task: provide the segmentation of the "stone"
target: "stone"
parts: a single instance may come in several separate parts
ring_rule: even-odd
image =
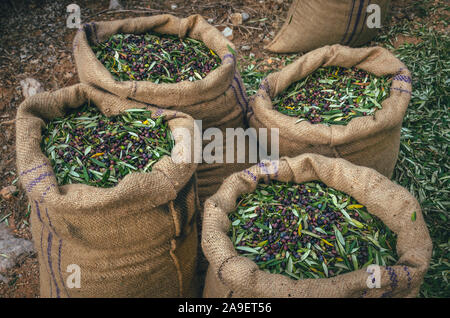
[[[12,199],[14,193],[17,192],[17,187],[12,185],[10,186],[5,187],[0,191],[0,195],[3,199],[8,200]]]
[[[26,258],[34,254],[34,248],[32,242],[28,240],[21,238],[17,238],[12,235],[9,228],[3,223],[0,226],[0,273],[5,273],[9,269],[21,263]]]
[[[251,50],[251,47],[248,45],[244,45],[241,47],[241,51],[247,51]]]
[[[232,40],[233,38],[233,30],[231,28],[227,27],[222,31],[222,33],[227,39]]]
[[[171,7],[172,10],[174,10],[178,8],[177,4],[172,4]]]
[[[123,9],[122,5],[120,4],[119,0],[110,0],[109,8],[107,9],[112,10],[118,10]]]
[[[27,78],[25,79],[20,81],[20,84],[22,88],[22,92],[25,98],[31,97],[32,96],[44,91],[42,84],[40,82],[33,78]]]
[[[244,12],[241,13],[243,22],[247,21],[249,18],[250,17],[248,13]]]

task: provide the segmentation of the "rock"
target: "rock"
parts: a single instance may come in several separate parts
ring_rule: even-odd
[[[232,14],[231,14],[230,18],[233,25],[237,26],[242,24],[243,22],[243,18],[241,13],[234,13]]]
[[[17,187],[16,187],[12,185],[10,186],[5,187],[0,191],[0,195],[3,199],[8,200],[12,199],[13,195],[17,192]]]
[[[232,40],[233,38],[233,30],[231,28],[227,27],[222,31],[222,33],[227,39]]]
[[[34,250],[32,242],[28,240],[14,237],[6,225],[3,222],[0,226],[0,272],[4,272],[18,264],[22,262],[25,258],[30,256],[34,254]]]
[[[241,13],[243,22],[247,21],[249,18],[250,17],[248,13],[244,12]]]
[[[172,4],[171,7],[172,10],[174,10],[178,8],[177,4]]]
[[[20,80],[20,84],[22,88],[22,92],[25,98],[27,98],[36,94],[44,91],[42,84],[38,81],[32,78],[27,78],[24,80]]]
[[[119,0],[110,0],[109,8],[107,9],[112,10],[118,10],[123,9],[122,5],[120,4]]]
[[[247,51],[251,50],[251,47],[248,45],[244,45],[241,47],[241,51]]]

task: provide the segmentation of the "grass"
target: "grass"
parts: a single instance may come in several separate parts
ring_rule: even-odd
[[[450,254],[449,207],[449,144],[450,138],[449,115],[449,76],[450,64],[449,55],[450,41],[449,36],[436,29],[436,23],[445,21],[441,19],[427,19],[428,23],[422,24],[406,21],[385,27],[375,40],[375,44],[387,48],[406,64],[413,76],[413,94],[403,124],[399,157],[393,177],[393,181],[408,189],[419,200],[433,243],[433,252],[430,266],[420,290],[419,297],[450,297],[450,288],[449,279],[450,269],[449,258]],[[297,55],[277,55],[264,60],[247,57],[240,62],[242,78],[250,96],[257,92],[261,80],[280,66],[286,65],[296,59]],[[425,14],[434,14],[438,9],[442,9],[442,2],[436,5],[430,1],[425,1],[413,5],[420,6],[421,16]],[[416,44],[405,43],[395,48],[393,44],[399,34],[409,37],[420,39]]]

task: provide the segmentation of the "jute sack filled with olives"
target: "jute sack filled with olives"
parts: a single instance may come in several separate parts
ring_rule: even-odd
[[[203,297],[386,297],[416,297],[431,259],[432,243],[417,200],[405,189],[395,184],[388,179],[372,169],[352,164],[345,160],[330,158],[314,154],[305,154],[294,158],[283,158],[279,161],[257,165],[227,178],[217,193],[206,201],[202,234],[202,247],[210,265],[208,272]],[[369,274],[365,268],[328,278],[296,280],[283,275],[269,273],[259,269],[257,264],[248,258],[239,255],[228,235],[231,224],[228,214],[235,210],[237,200],[242,194],[254,192],[259,182],[266,182],[270,180],[277,180],[283,182],[301,183],[316,180],[351,196],[367,208],[369,213],[377,217],[392,231],[397,235],[396,248],[398,260],[394,266],[379,266],[379,288],[369,288],[368,282]]]
[[[267,45],[266,49],[273,52],[283,53],[298,52],[306,52],[315,49],[324,45],[330,45],[338,43],[351,46],[359,46],[368,42],[374,37],[381,26],[384,22],[389,10],[390,0],[374,0],[370,1],[358,0],[317,0],[313,1],[303,0],[295,0],[291,5],[283,26],[271,43]],[[375,25],[377,21],[381,24],[379,26]]]
[[[84,25],[78,32],[73,43],[74,55],[79,76],[82,83],[86,83],[101,88],[125,99],[131,99],[151,104],[158,107],[183,112],[190,115],[196,120],[202,120],[203,130],[212,127],[218,128],[225,133],[225,128],[245,127],[245,115],[247,108],[247,97],[236,64],[234,53],[234,45],[223,36],[217,29],[210,25],[199,15],[195,15],[182,19],[169,15],[157,15],[155,16],[143,17],[112,21],[96,22]],[[94,53],[91,46],[96,46],[108,40],[111,36],[119,33],[140,35],[149,32],[153,32],[163,35],[174,35],[181,39],[190,38],[203,42],[207,48],[207,53],[211,50],[221,60],[221,64],[203,78],[196,80],[195,76],[190,80],[156,83],[139,77],[139,80],[116,80]],[[198,172],[199,182],[199,194],[202,200],[215,192],[224,178],[233,172],[241,170],[248,165],[236,164],[200,164]],[[157,60],[155,65],[151,63],[141,65],[143,71],[150,68],[153,73],[161,62]],[[163,53],[163,48],[149,54],[150,58]],[[122,55],[118,55],[117,60],[112,62],[122,59]],[[161,56],[163,62],[166,57]]]
[[[305,153],[315,153],[331,157],[340,157],[356,164],[373,168],[384,175],[391,177],[398,155],[402,121],[411,97],[411,74],[402,62],[384,48],[379,47],[355,49],[339,45],[321,47],[304,55],[278,72],[270,74],[262,83],[257,93],[251,101],[248,115],[250,126],[257,129],[264,128],[279,128],[279,150],[280,156],[295,156]],[[320,68],[330,66],[337,66],[347,68],[354,67],[379,77],[389,75],[393,77],[389,95],[381,104],[381,109],[377,109],[372,116],[353,117],[346,125],[335,125],[313,124],[307,121],[298,122],[298,118],[285,115],[275,109],[272,100],[294,83],[299,81]],[[267,138],[270,145],[271,138]]]
[[[79,183],[60,186],[57,181],[50,161],[41,150],[41,131],[46,121],[64,116],[69,110],[77,108],[87,102],[91,102],[109,117],[131,108],[143,108],[144,104],[123,100],[84,84],[79,84],[56,91],[41,93],[25,100],[18,109],[16,120],[17,165],[21,184],[25,189],[32,208],[31,218],[32,234],[40,265],[40,297],[196,297],[199,290],[195,271],[197,259],[197,243],[196,210],[198,206],[195,171],[196,163],[175,163],[171,157],[163,156],[153,165],[151,173],[128,173],[116,186],[109,188],[94,187]],[[179,127],[193,132],[194,124],[192,117],[183,113],[147,107],[155,117],[162,116],[172,132]],[[189,151],[186,145],[191,140],[175,137],[175,145],[171,154]]]

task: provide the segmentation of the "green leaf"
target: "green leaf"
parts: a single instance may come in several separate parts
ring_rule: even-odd
[[[228,44],[227,43],[227,47],[229,51],[229,52],[236,56],[236,53],[234,49]]]
[[[260,253],[257,250],[250,247],[244,246],[237,246],[236,249],[252,253],[256,254]]]

